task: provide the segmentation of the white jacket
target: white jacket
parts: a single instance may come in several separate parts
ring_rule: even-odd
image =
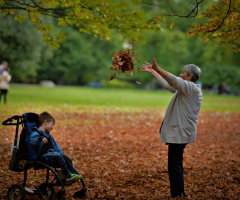
[[[4,70],[0,75],[0,89],[8,90],[9,88],[9,83],[11,79],[11,75],[7,72],[9,71]]]
[[[201,108],[202,96],[201,86],[192,82],[184,80],[182,78],[174,76],[173,74],[169,73],[165,81],[160,75],[157,80],[164,88],[173,93],[175,93],[167,109],[163,124],[161,130],[160,137],[160,141],[167,143],[172,143],[185,144],[196,141],[197,129],[197,122],[198,114]]]

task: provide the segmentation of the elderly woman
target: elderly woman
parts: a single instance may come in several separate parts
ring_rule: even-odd
[[[197,122],[198,114],[201,108],[202,96],[201,86],[198,84],[196,84],[201,72],[200,68],[195,65],[191,64],[183,66],[182,71],[180,77],[176,77],[176,76],[162,69],[158,66],[155,58],[153,58],[153,64],[148,63],[142,64],[142,71],[148,72],[152,74],[165,89],[173,93],[175,93],[168,107],[162,124],[160,130],[160,140],[168,145],[168,167],[171,191],[171,195],[173,198],[182,196],[185,197],[184,188],[183,165],[183,155],[184,149],[188,143],[194,142],[196,140],[197,128]]]

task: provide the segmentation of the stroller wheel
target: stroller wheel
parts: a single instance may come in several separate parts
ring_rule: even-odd
[[[55,193],[52,199],[55,200],[66,200],[66,198],[65,194],[60,192],[61,193],[57,192],[59,193]]]
[[[39,186],[38,187],[39,193],[38,195],[39,199],[52,199],[52,197],[53,197],[55,193],[55,189],[54,186],[51,185],[46,183],[44,183]]]
[[[11,186],[8,190],[7,196],[8,200],[24,200],[26,196],[26,192],[23,186],[19,184],[15,184]]]

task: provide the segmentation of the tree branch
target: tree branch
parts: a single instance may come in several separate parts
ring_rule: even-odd
[[[229,6],[227,14],[225,16],[222,21],[217,28],[216,28],[212,30],[208,31],[208,33],[212,33],[219,29],[220,28],[221,28],[224,23],[224,22],[229,15],[230,14],[231,4],[231,0],[229,0]]]
[[[167,14],[163,13],[165,16],[174,17],[190,18],[192,18],[196,16],[197,16],[198,12],[199,4],[203,2],[203,0],[200,0],[198,3],[198,0],[196,0],[196,5],[188,15],[179,15],[171,9],[171,12],[174,14]],[[141,1],[143,2],[141,3],[155,6],[160,6],[152,3],[144,2],[144,0]]]

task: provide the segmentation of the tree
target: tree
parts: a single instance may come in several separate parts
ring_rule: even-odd
[[[4,60],[8,61],[11,72],[13,78],[12,81],[15,82],[33,82],[33,77],[37,76],[37,70],[40,66],[39,67],[39,62],[43,56],[46,60],[50,55],[51,50],[49,45],[42,43],[42,36],[40,32],[35,30],[33,25],[28,21],[22,24],[18,23],[12,15],[4,16],[0,16],[0,30],[2,30],[2,34],[0,34],[0,62]]]
[[[40,18],[44,15],[49,16],[57,20],[59,26],[69,26],[77,30],[82,33],[101,38],[109,39],[111,37],[111,33],[113,29],[117,30],[123,35],[123,39],[127,38],[128,40],[133,41],[143,40],[142,35],[152,24],[156,24],[150,28],[160,31],[160,27],[156,25],[158,22],[150,20],[148,24],[146,25],[145,13],[138,9],[137,3],[142,2],[139,0],[123,1],[101,0],[57,0],[4,0],[0,0],[0,9],[3,15],[12,14],[16,14],[15,19],[21,22],[26,18],[38,26],[38,30],[44,31],[44,41],[50,44],[54,48],[59,48],[58,42],[64,39],[64,33],[58,33],[52,34],[53,24],[44,24]],[[131,7],[133,3],[137,4],[133,7]]]
[[[53,51],[53,56],[49,59],[41,59],[41,68],[38,69],[38,76],[35,78],[39,81],[44,79],[51,80],[58,84],[85,85],[89,82],[92,81],[92,82],[99,81],[103,79],[108,80],[111,74],[110,70],[112,53],[117,49],[122,48],[121,43],[122,41],[118,39],[119,35],[115,34],[112,37],[112,42],[97,39],[90,36],[80,34],[76,31],[74,31],[68,27],[61,27],[61,31],[66,32],[67,37],[61,44],[61,48]]]
[[[44,35],[44,41],[48,43],[54,48],[59,48],[58,42],[63,41],[65,37],[64,33],[53,33],[53,24],[44,24],[41,19],[43,15],[52,17],[56,20],[59,26],[69,26],[77,30],[82,33],[109,40],[113,29],[117,30],[123,35],[123,39],[127,39],[132,42],[144,41],[144,33],[150,30],[161,31],[162,22],[166,22],[165,16],[174,16],[186,18],[195,18],[199,13],[199,8],[202,3],[209,4],[203,0],[196,0],[195,5],[191,5],[192,9],[186,14],[178,14],[171,8],[172,14],[166,14],[157,12],[154,17],[148,18],[140,7],[147,4],[155,6],[155,0],[152,4],[143,0],[126,0],[122,1],[112,0],[47,0],[0,0],[0,10],[4,15],[9,14],[16,14],[16,20],[22,21],[26,18],[37,25],[39,30],[43,31]],[[205,43],[213,41],[230,46],[232,50],[239,51],[239,21],[240,0],[225,0],[208,8],[209,13],[203,13],[198,17],[209,18],[208,22],[204,24],[194,25],[189,28],[189,35],[201,38],[205,38]],[[167,1],[168,6],[171,7],[171,3]],[[174,24],[172,22],[170,28],[173,28]],[[164,2],[159,2],[160,7]],[[180,1],[174,1],[175,5]]]
[[[228,46],[232,50],[239,52],[240,50],[240,43],[239,39],[240,35],[240,0],[225,0],[218,3],[207,9],[208,13],[202,13],[198,18],[208,18],[209,20],[205,24],[201,24],[189,27],[189,36],[196,36],[199,38],[204,38],[206,43],[212,41],[220,44],[224,44]]]

